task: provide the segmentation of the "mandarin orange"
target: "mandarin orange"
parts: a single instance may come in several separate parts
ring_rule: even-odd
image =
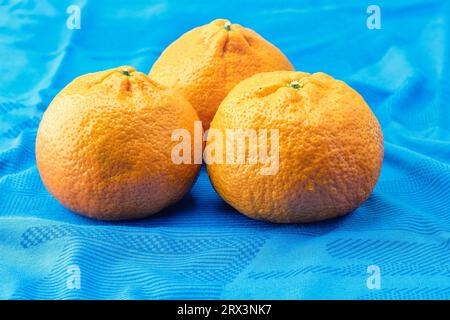
[[[301,72],[280,71],[257,74],[239,83],[222,102],[211,124],[209,135],[216,129],[224,137],[227,130],[278,130],[278,140],[267,146],[272,149],[278,147],[278,166],[268,174],[261,170],[269,164],[259,161],[231,162],[211,163],[206,151],[207,170],[214,188],[223,199],[240,212],[253,218],[283,223],[312,222],[340,216],[352,211],[362,204],[370,195],[378,179],[383,157],[383,137],[380,125],[369,107],[361,96],[345,83],[323,73],[310,74]],[[245,153],[249,159],[251,141],[245,137]],[[265,148],[258,139],[257,146],[260,151]],[[220,150],[220,154],[228,154],[229,150]],[[207,143],[206,148],[210,146],[212,140]]]
[[[193,134],[194,122],[198,120],[196,112],[185,98],[130,67],[121,67],[101,72],[91,73],[77,78],[65,87],[54,99],[44,114],[38,130],[36,145],[36,158],[39,171],[45,185],[52,195],[66,207],[80,214],[99,219],[114,220],[140,218],[153,214],[178,201],[187,193],[195,181],[200,165],[196,164],[175,164],[171,159],[171,149],[177,142],[171,140],[171,135],[174,130],[182,128]]]
[[[231,89],[242,80],[257,73],[280,70],[294,70],[293,66],[281,51],[251,29],[245,28],[238,24],[232,24],[226,19],[217,19],[208,24],[194,29],[186,33],[166,48],[154,64],[149,75],[157,81],[183,94],[196,110],[206,131],[219,105]]]

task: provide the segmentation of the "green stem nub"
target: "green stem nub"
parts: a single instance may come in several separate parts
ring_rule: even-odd
[[[288,86],[294,89],[299,89],[303,87],[303,86],[299,81],[295,80],[291,81],[293,82],[290,82]]]
[[[227,21],[224,25],[224,29],[227,31],[231,31],[231,25],[232,25],[230,21]]]
[[[129,68],[123,68],[125,69],[121,69],[123,70],[121,71],[123,75],[130,77],[131,75],[131,74],[128,69]]]

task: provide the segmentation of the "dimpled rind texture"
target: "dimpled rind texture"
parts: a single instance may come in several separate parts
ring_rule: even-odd
[[[174,164],[171,160],[171,149],[177,142],[171,141],[171,135],[174,129],[184,128],[193,134],[194,122],[199,118],[189,102],[180,95],[149,79],[145,74],[137,72],[132,67],[121,67],[115,69],[89,74],[76,78],[56,96],[44,114],[38,130],[36,145],[36,155],[37,165],[42,179],[49,192],[66,207],[80,214],[99,219],[114,220],[141,218],[155,213],[179,200],[188,192],[195,180],[200,166],[193,164]],[[122,70],[127,70],[131,76],[124,74]]]
[[[224,27],[228,21],[224,19],[217,19],[210,23],[187,32],[169,46],[165,50],[154,64],[150,72],[150,77],[161,83],[182,93],[196,110],[203,123],[203,128],[207,129],[219,105],[233,87],[241,81],[257,73],[280,70],[294,70],[293,66],[280,50],[252,30],[233,23],[228,32]]]
[[[223,199],[236,209],[249,217],[281,223],[312,222],[340,216],[352,211],[362,204],[370,195],[379,177],[384,152],[382,131],[378,121],[362,97],[348,85],[323,73],[310,74],[301,72],[292,72],[280,71],[259,74],[243,81],[234,88],[220,106],[211,124],[211,129],[220,130],[225,136],[225,129],[279,129],[279,171],[274,175],[260,175],[260,169],[269,165],[253,164],[209,164],[206,169],[215,189]],[[289,86],[292,81],[298,81],[300,88],[296,89]]]

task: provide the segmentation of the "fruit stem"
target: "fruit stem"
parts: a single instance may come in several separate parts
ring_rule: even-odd
[[[123,68],[121,72],[122,74],[129,77],[130,75],[131,77],[131,74],[128,69],[129,68]]]
[[[303,87],[303,86],[299,81],[295,80],[294,80],[290,82],[288,86],[289,87],[293,88],[294,89],[299,89]]]
[[[224,25],[224,29],[227,31],[231,31],[231,25],[232,25],[230,21],[227,21]]]

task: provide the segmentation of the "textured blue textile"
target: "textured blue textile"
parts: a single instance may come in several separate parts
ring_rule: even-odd
[[[113,299],[136,298],[247,298],[300,299],[323,298],[384,299],[397,298],[450,299],[450,63],[449,1],[375,1],[381,8],[381,30],[369,30],[366,25],[368,1],[283,1],[263,0],[242,2],[237,0],[215,1],[15,1],[0,1],[0,298],[104,298]],[[99,222],[78,216],[63,208],[46,190],[39,177],[34,158],[35,134],[42,114],[55,94],[77,75],[128,64],[146,73],[164,48],[184,32],[216,18],[226,18],[254,29],[285,52],[297,69],[310,72],[323,71],[347,82],[363,95],[380,121],[385,137],[385,158],[380,179],[371,198],[350,216],[311,225],[278,225],[251,220],[239,214],[218,197],[212,188],[204,169],[192,191],[177,205],[154,217],[138,221],[118,223]],[[81,7],[81,30],[70,30],[66,27],[67,7],[74,3]],[[381,289],[368,289],[368,265],[377,265],[381,271]],[[80,289],[70,287],[71,265],[80,269]]]

